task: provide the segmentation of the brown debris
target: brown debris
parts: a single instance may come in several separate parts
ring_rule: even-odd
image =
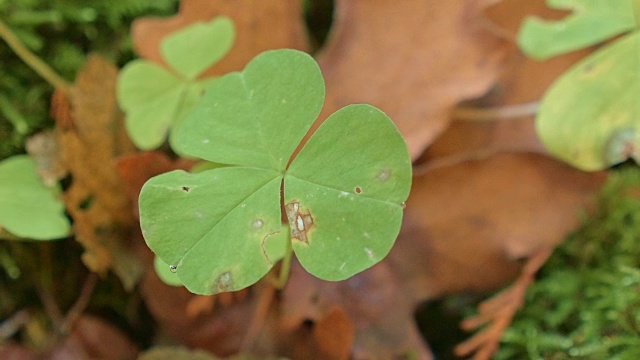
[[[71,176],[71,184],[63,196],[67,209],[73,220],[75,236],[85,249],[82,259],[86,266],[93,271],[103,274],[110,268],[116,269],[116,273],[124,275],[134,276],[140,272],[136,270],[135,260],[125,256],[115,256],[113,252],[125,252],[124,248],[128,234],[134,223],[128,211],[129,201],[123,189],[123,182],[115,170],[114,157],[134,150],[125,133],[115,97],[115,86],[117,75],[117,68],[97,56],[90,56],[84,68],[80,71],[76,82],[69,95],[72,124],[68,124],[66,117],[58,119],[58,127],[56,132],[62,163]],[[135,281],[124,280],[127,285]],[[64,110],[56,114],[67,114]]]
[[[308,49],[307,36],[302,16],[301,2],[297,0],[183,0],[180,4],[180,9],[178,14],[170,18],[139,18],[132,24],[132,35],[135,49],[139,56],[154,62],[165,64],[160,53],[160,42],[166,35],[187,25],[199,21],[208,21],[217,16],[227,16],[233,20],[236,30],[236,40],[229,54],[203,74],[204,77],[242,70],[247,63],[256,55],[266,50],[284,48],[292,48],[304,51]]]
[[[486,92],[497,77],[504,53],[504,42],[485,29],[480,19],[487,1],[475,0],[432,1],[416,0],[395,1],[391,0],[336,0],[335,22],[327,44],[318,57],[327,84],[327,96],[322,118],[350,103],[369,103],[383,110],[396,124],[407,141],[412,158],[416,159],[432,141],[447,128],[450,121],[449,114],[456,104],[464,99],[480,96]]]

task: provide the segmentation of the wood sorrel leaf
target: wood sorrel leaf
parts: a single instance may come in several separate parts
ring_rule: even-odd
[[[211,85],[200,103],[196,106],[186,122],[177,131],[175,146],[181,152],[217,163],[252,166],[283,171],[293,152],[318,116],[324,100],[324,84],[321,73],[316,63],[306,54],[292,50],[281,50],[262,53],[253,59],[246,67],[244,71],[228,74]]]
[[[186,27],[166,37],[161,44],[161,52],[166,62],[187,79],[193,80],[213,64],[222,59],[230,50],[235,38],[235,33],[233,23],[228,17],[218,17],[207,23],[201,22],[197,22]]]
[[[625,160],[630,157],[640,160],[640,108],[638,99],[640,92],[640,32],[634,32],[601,49],[584,59],[562,75],[547,91],[542,101],[536,121],[537,131],[545,146],[551,153],[578,168],[588,171],[600,170]]]
[[[231,165],[191,174],[178,170],[154,177],[145,184],[140,195],[141,226],[148,245],[165,263],[173,267],[180,281],[192,292],[206,294],[236,290],[251,285],[264,276],[285,253],[289,240],[306,269],[322,279],[337,280],[344,279],[377,263],[388,253],[398,233],[402,215],[402,204],[408,195],[411,179],[411,163],[406,145],[395,126],[385,114],[370,105],[349,106],[335,113],[322,125],[288,168],[293,153],[320,112],[324,96],[324,83],[318,66],[310,55],[294,50],[277,50],[263,53],[250,62],[243,72],[228,74],[216,81],[177,131],[175,144],[180,152],[214,162]],[[288,226],[282,227],[282,217],[288,218]],[[287,204],[282,209],[281,191]]]
[[[574,13],[559,21],[547,21],[533,17],[526,19],[519,33],[518,42],[522,50],[530,56],[541,60],[596,44],[616,35],[620,34],[638,27],[636,15],[640,9],[634,9],[634,0],[617,0],[613,1],[591,0],[547,0],[547,5],[552,8],[570,10]]]
[[[327,280],[340,280],[345,279],[377,263],[388,254],[400,229],[403,211],[402,203],[408,197],[411,180],[411,165],[404,140],[389,118],[379,110],[369,105],[360,104],[345,107],[330,116],[314,134],[295,159],[287,171],[284,182],[286,210],[292,231],[293,248],[300,262],[306,270],[318,277]]]
[[[266,241],[277,241],[278,235],[285,238],[281,229],[281,218],[279,192],[282,176],[275,171],[242,167],[225,167],[192,174],[180,170],[171,172],[152,178],[143,186],[140,197],[141,228],[149,246],[165,263],[176,266],[176,274],[190,291],[200,294],[207,294],[241,289],[254,283],[267,273],[277,259],[267,252]]]
[[[134,60],[124,67],[118,79],[117,96],[120,106],[126,113],[126,127],[129,135],[136,146],[141,149],[153,149],[158,147],[165,141],[168,132],[178,126],[202,95],[204,91],[215,79],[196,79],[203,71],[217,62],[229,51],[235,35],[232,22],[228,18],[220,17],[209,23],[195,23],[176,32],[164,39],[161,44],[163,55],[173,70],[169,71],[157,64],[146,60]],[[169,141],[173,145],[173,130]]]
[[[27,155],[17,155],[0,162],[0,227],[19,237],[40,240],[46,240],[62,238],[69,234],[70,226],[69,221],[64,213],[64,205],[58,197],[59,191],[58,187],[46,187],[37,174],[35,162]]]

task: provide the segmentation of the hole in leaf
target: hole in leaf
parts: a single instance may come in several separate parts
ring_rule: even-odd
[[[171,265],[169,266],[170,272],[175,273],[177,272],[177,266],[175,265]]]
[[[303,213],[299,201],[294,201],[285,205],[285,209],[291,232],[292,238],[308,244],[308,234],[314,225],[314,219],[309,211]]]
[[[252,223],[252,227],[257,230],[262,228],[264,225],[264,221],[261,219],[257,219]]]

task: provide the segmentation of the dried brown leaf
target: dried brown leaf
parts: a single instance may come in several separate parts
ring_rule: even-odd
[[[57,142],[60,148],[62,162],[71,175],[71,184],[63,196],[67,209],[73,220],[75,236],[85,249],[82,259],[86,266],[93,271],[103,273],[111,268],[116,269],[117,274],[131,274],[131,257],[115,256],[114,252],[124,251],[125,244],[134,223],[133,218],[128,211],[130,201],[123,190],[123,183],[115,168],[114,157],[133,150],[131,143],[127,140],[122,122],[122,117],[116,103],[115,90],[117,70],[114,66],[97,56],[91,56],[80,73],[69,95],[72,124],[65,124],[66,119],[59,119],[57,131]]]
[[[34,135],[28,138],[25,145],[28,154],[35,160],[37,172],[43,180],[46,185],[51,186],[55,184],[62,179],[68,174],[67,170],[62,163],[60,153],[60,147],[57,142],[55,133],[50,131],[46,131]]]
[[[229,54],[218,63],[204,73],[204,76],[218,75],[234,71],[239,71],[256,55],[266,50],[284,48],[290,48],[302,50],[308,50],[307,35],[302,16],[301,2],[297,0],[182,0],[180,6],[179,13],[173,17],[164,19],[158,18],[142,18],[135,21],[132,26],[132,35],[135,49],[139,56],[158,63],[165,64],[160,52],[160,41],[168,34],[194,22],[201,21],[207,21],[217,16],[225,15],[234,21],[236,29],[236,40]]]
[[[414,289],[419,289],[418,298],[427,298],[461,290],[486,290],[499,286],[515,276],[519,267],[513,260],[528,257],[541,247],[552,247],[562,241],[567,232],[576,227],[579,211],[590,202],[592,193],[603,184],[604,174],[583,173],[542,155],[534,154],[500,154],[481,161],[474,160],[434,170],[415,178],[405,212],[405,223],[395,249],[400,256],[394,263],[401,269]],[[410,266],[421,263],[425,266]]]
[[[327,85],[327,98],[323,114],[327,115],[350,103],[370,103],[385,111],[395,122],[407,141],[411,155],[415,159],[449,124],[449,113],[457,103],[466,98],[477,97],[485,93],[497,77],[504,51],[504,43],[484,28],[481,19],[482,11],[487,1],[477,0],[430,1],[418,0],[395,1],[391,0],[341,0],[336,2],[335,22],[328,43],[318,57]]]

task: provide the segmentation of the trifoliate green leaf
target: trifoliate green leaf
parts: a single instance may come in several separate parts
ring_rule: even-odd
[[[640,9],[634,8],[634,0],[614,0],[610,1],[596,0],[547,0],[547,5],[551,8],[566,10],[572,10],[572,14],[559,21],[546,21],[535,17],[531,17],[525,20],[519,33],[518,43],[524,52],[531,57],[542,60],[558,55],[590,46],[596,44],[616,35],[620,34],[638,27],[638,21],[636,17]]]
[[[215,79],[196,79],[202,72],[217,62],[228,52],[234,39],[233,23],[228,18],[220,17],[209,23],[195,23],[176,32],[164,39],[161,44],[163,55],[171,67],[171,71],[147,60],[134,60],[124,67],[118,79],[117,94],[118,102],[126,114],[126,129],[134,144],[141,149],[153,149],[159,147],[165,141],[168,132],[178,126],[202,95],[204,91]],[[173,134],[169,140],[173,145]]]
[[[210,161],[231,165],[194,174],[176,171],[154,177],[145,184],[140,195],[141,226],[148,245],[166,264],[173,265],[181,282],[192,292],[206,294],[235,290],[251,285],[267,273],[284,254],[289,241],[305,268],[314,275],[329,280],[344,279],[377,263],[388,253],[398,233],[402,216],[402,204],[408,195],[411,179],[411,163],[406,145],[395,126],[385,114],[369,105],[349,106],[335,113],[319,128],[288,168],[294,151],[319,114],[324,99],[324,83],[318,66],[309,55],[294,50],[277,50],[263,53],[252,60],[243,72],[229,74],[217,80],[177,131],[176,144],[180,152]],[[281,225],[283,217],[289,220],[285,229]]]
[[[0,162],[0,227],[19,237],[40,240],[47,240],[63,238],[69,235],[70,224],[68,219],[65,215],[65,206],[58,197],[60,190],[56,187],[47,187],[37,174],[35,162],[27,155],[17,155]]]
[[[583,170],[592,171],[603,169],[632,157],[638,162],[640,155],[640,32],[634,32],[601,49],[581,61],[566,72],[552,85],[543,98],[536,121],[537,131],[546,148],[554,155]]]

